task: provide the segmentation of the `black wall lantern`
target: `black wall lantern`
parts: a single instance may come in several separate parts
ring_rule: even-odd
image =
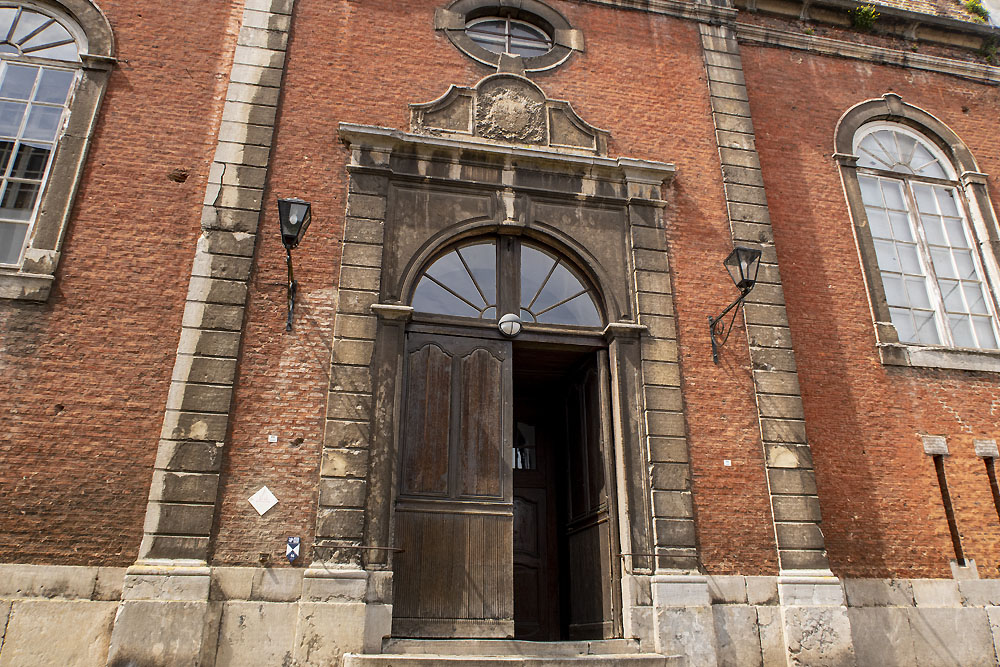
[[[280,228],[282,242],[286,250],[286,256],[288,276],[288,312],[286,326],[286,331],[291,331],[294,308],[294,301],[297,289],[297,283],[294,279],[291,255],[291,250],[297,247],[311,221],[311,204],[298,198],[278,199],[278,205]]]
[[[713,361],[718,365],[718,348],[726,343],[733,327],[738,309],[756,283],[761,253],[760,249],[737,246],[723,262],[733,281],[740,291],[740,296],[716,317],[709,316],[709,322]],[[732,310],[733,314],[727,328],[723,320],[724,316]]]

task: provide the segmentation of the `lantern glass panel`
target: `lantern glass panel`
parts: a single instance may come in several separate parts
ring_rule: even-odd
[[[300,199],[278,199],[279,215],[282,241],[286,248],[290,249],[296,247],[301,240],[311,220],[311,204]]]
[[[730,274],[735,285],[742,290],[748,290],[753,287],[756,281],[761,253],[759,249],[740,247],[736,247],[724,261],[725,266]]]

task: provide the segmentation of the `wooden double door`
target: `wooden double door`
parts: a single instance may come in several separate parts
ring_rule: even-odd
[[[539,640],[614,637],[618,632],[620,594],[612,476],[606,354],[603,350],[508,340],[479,330],[466,335],[412,331],[407,334],[404,389],[395,517],[394,601],[393,635],[400,637],[510,637]]]

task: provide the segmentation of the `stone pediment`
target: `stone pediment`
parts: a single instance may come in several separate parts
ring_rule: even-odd
[[[494,74],[483,79],[473,87],[452,86],[443,96],[429,103],[410,105],[412,133],[476,141],[548,148],[560,151],[606,155],[609,132],[597,128],[582,120],[567,101],[549,99],[539,87],[524,77],[510,74]]]

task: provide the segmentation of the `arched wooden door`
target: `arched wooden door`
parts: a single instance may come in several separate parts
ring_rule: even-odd
[[[508,312],[519,316],[528,336],[582,335],[597,339],[604,322],[594,293],[574,266],[541,246],[510,237],[496,237],[455,246],[431,261],[415,285],[412,298],[415,318],[407,330],[395,514],[395,544],[401,551],[394,559],[393,635],[404,637],[514,637],[513,379],[513,340],[499,333],[497,319]]]

